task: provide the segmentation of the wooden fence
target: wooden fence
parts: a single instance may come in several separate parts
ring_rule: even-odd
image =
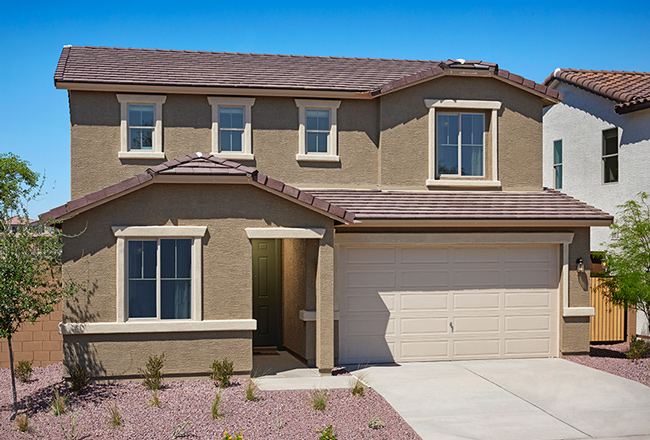
[[[624,306],[613,306],[606,297],[607,288],[604,284],[604,278],[590,277],[590,301],[595,310],[595,316],[591,317],[590,322],[590,342],[602,342],[625,341],[626,337],[626,315]]]

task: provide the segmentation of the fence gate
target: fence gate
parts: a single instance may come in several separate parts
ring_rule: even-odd
[[[590,342],[597,342],[624,341],[626,337],[625,330],[626,323],[625,318],[625,308],[621,306],[614,306],[606,297],[607,288],[604,283],[604,279],[597,277],[590,277],[590,301],[595,310],[595,316],[590,317]]]

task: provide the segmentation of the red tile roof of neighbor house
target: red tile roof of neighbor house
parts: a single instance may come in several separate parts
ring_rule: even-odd
[[[98,83],[102,84],[210,87],[330,91],[380,94],[427,79],[447,74],[461,68],[487,72],[501,79],[515,83],[540,94],[555,102],[561,99],[561,94],[554,90],[499,68],[497,64],[478,61],[453,60],[441,61],[359,58],[282,55],[196,51],[77,46],[65,46],[62,51],[54,77],[55,83]]]
[[[544,85],[548,86],[555,80],[561,81],[583,89],[612,100],[616,102],[615,109],[616,113],[626,113],[650,107],[650,72],[609,71],[597,70],[565,69],[557,69],[544,81]]]
[[[197,153],[175,159],[150,168],[133,177],[69,202],[41,215],[42,220],[64,219],[82,209],[92,207],[134,190],[160,176],[243,176],[284,196],[306,204],[344,222],[375,219],[414,220],[563,220],[612,221],[611,216],[595,208],[554,190],[531,192],[445,192],[361,190],[298,189],[271,178],[250,167],[208,154]]]
[[[339,207],[331,204],[310,194],[271,178],[250,167],[208,154],[196,153],[168,161],[159,165],[149,168],[133,177],[122,181],[64,204],[45,213],[40,216],[42,220],[59,220],[71,215],[81,209],[88,208],[109,200],[125,192],[134,190],[159,176],[239,176],[248,177],[251,181],[268,188],[288,198],[307,204],[318,210],[337,218],[343,222],[349,222],[354,220],[354,215]]]
[[[555,190],[522,192],[502,191],[420,191],[416,192],[376,190],[356,190],[321,189],[308,191],[314,196],[354,213],[357,220],[409,220],[413,219],[426,220],[584,220],[611,221],[614,217],[602,211]]]

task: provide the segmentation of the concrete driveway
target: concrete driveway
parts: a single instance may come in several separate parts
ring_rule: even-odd
[[[560,359],[536,359],[532,360],[502,360],[414,363],[397,366],[372,366],[355,371],[354,375],[363,374],[366,382],[385,398],[424,439],[491,439],[498,440],[573,439],[595,438],[600,439],[650,439],[650,388],[635,382]]]

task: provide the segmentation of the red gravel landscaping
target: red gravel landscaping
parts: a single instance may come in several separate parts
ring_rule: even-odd
[[[629,347],[629,343],[622,343],[618,344],[607,344],[591,345],[590,356],[575,356],[567,357],[566,359],[573,362],[590,367],[616,375],[638,382],[650,387],[650,359],[630,360],[625,358],[625,353]]]
[[[352,396],[348,390],[330,390],[327,408],[323,411],[310,409],[309,391],[257,391],[259,401],[246,401],[243,380],[235,380],[233,385],[223,391],[221,401],[222,419],[212,420],[211,407],[217,388],[208,380],[165,381],[165,388],[158,393],[162,408],[150,407],[151,393],[138,382],[123,382],[91,385],[83,395],[76,396],[69,392],[61,378],[61,363],[43,368],[35,368],[32,382],[25,384],[17,382],[18,397],[29,410],[32,433],[18,433],[15,421],[10,421],[12,400],[9,369],[0,369],[0,439],[64,439],[61,422],[68,433],[73,413],[82,431],[80,439],[171,439],[175,427],[190,419],[179,438],[202,439],[222,439],[224,431],[235,433],[242,431],[245,440],[290,439],[308,440],[320,438],[316,430],[332,425],[339,440],[388,439],[408,440],[421,438],[379,394],[369,389],[362,398]],[[55,416],[49,407],[55,387],[68,397],[67,413],[60,417]],[[124,421],[121,427],[113,428],[108,425],[109,409],[115,403]],[[377,416],[386,423],[379,430],[368,427],[369,418]]]

